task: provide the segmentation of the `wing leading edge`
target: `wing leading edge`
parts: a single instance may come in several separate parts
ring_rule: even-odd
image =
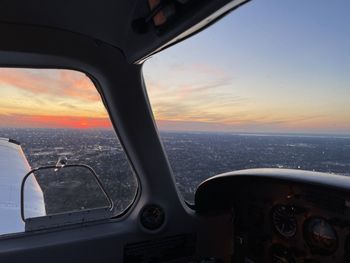
[[[0,229],[0,235],[22,232],[25,230],[25,225],[21,218],[20,211],[20,188],[22,179],[31,169],[20,145],[16,141],[4,138],[0,138],[0,216],[1,220]],[[42,190],[33,175],[28,180],[25,187],[25,212],[26,217],[41,216],[46,214],[45,209],[45,205]]]

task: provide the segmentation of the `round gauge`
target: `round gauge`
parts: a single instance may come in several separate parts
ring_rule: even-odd
[[[140,221],[143,227],[150,230],[155,230],[161,227],[163,224],[165,220],[165,215],[164,211],[160,206],[156,205],[147,205],[142,209],[140,217]]]
[[[278,233],[287,238],[289,238],[295,235],[297,230],[297,221],[295,217],[295,209],[293,206],[285,205],[277,205],[273,208],[272,213],[272,222],[274,227],[277,231]]]
[[[316,253],[326,255],[332,254],[336,251],[338,242],[336,232],[333,228],[325,219],[317,217],[309,219],[305,221],[304,226],[304,237],[306,242],[312,250]]]

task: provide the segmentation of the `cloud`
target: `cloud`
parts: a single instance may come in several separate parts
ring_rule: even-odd
[[[159,82],[153,81],[148,85],[151,104],[156,118],[164,120],[185,121],[194,121],[219,122],[228,118],[228,115],[232,116],[244,112],[245,104],[250,103],[249,99],[234,95],[226,89],[233,89],[231,81],[228,79],[224,78],[222,79],[216,79],[205,82],[206,83],[182,85],[166,86]]]
[[[194,64],[190,64],[189,70],[198,74],[201,74],[214,76],[217,78],[226,78],[228,77],[228,73],[226,69],[211,65],[212,64],[204,63],[192,63]]]
[[[80,72],[70,70],[52,69],[25,69],[3,68],[0,71],[0,85],[4,85],[11,86],[35,95],[41,94],[40,95],[46,94],[55,97],[73,97],[81,100],[90,101],[97,101],[101,100],[100,96],[91,80],[84,74]]]
[[[209,63],[200,62],[192,63],[185,63],[176,61],[171,63],[167,65],[167,68],[172,71],[180,72],[180,74],[184,74],[184,72],[191,72],[191,74],[198,74],[211,75],[217,77],[224,77],[228,76],[228,73],[226,69]],[[158,67],[162,67],[165,66],[159,63],[154,63],[153,58],[152,61],[152,65]]]
[[[350,131],[350,126],[344,123],[339,126],[339,120],[335,120],[330,116],[323,114],[314,114],[318,111],[304,111],[289,107],[290,105],[277,105],[273,102],[265,101],[261,101],[253,97],[235,95],[235,82],[221,74],[222,77],[199,80],[186,84],[174,82],[169,85],[160,81],[151,81],[148,86],[151,103],[158,126],[163,130],[211,131],[230,131],[253,132],[289,132],[293,131],[297,132],[310,131],[308,132],[326,131],[331,132]],[[203,67],[202,72],[216,70]]]
[[[64,102],[59,103],[60,106],[66,107],[72,109],[77,109],[78,107],[70,103]]]
[[[349,134],[350,130],[350,124],[348,123],[328,122],[320,119],[316,116],[311,116],[311,117],[288,119],[279,119],[274,121],[266,122],[262,119],[258,118],[246,118],[238,119],[234,122],[229,123],[215,122],[189,121],[156,120],[157,126],[162,131],[174,131],[219,132],[261,132],[274,133],[279,132],[283,133],[287,132],[306,133],[318,133],[341,134]]]
[[[164,130],[217,131],[268,132],[314,131],[337,132],[349,132],[348,115],[319,115],[287,105],[279,104],[272,100],[261,101],[248,96],[249,92],[236,92],[234,79],[228,76],[227,71],[205,64],[185,64],[183,65],[173,65],[174,72],[168,80],[165,75],[158,79],[146,79],[148,92],[153,110],[159,127]],[[82,73],[66,70],[4,69],[0,69],[0,87],[4,91],[0,100],[0,125],[14,127],[65,128],[110,128],[111,125],[99,95],[91,80]],[[183,73],[187,78],[181,75]]]
[[[264,123],[266,125],[284,125],[286,124],[291,125],[307,121],[313,121],[318,119],[322,119],[328,117],[325,115],[312,115],[308,116],[295,116],[288,118],[283,119],[279,118],[278,117],[271,120],[271,116],[267,116],[259,118],[260,122]]]

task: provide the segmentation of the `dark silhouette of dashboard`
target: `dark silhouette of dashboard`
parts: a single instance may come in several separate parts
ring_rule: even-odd
[[[350,262],[350,203],[349,186],[350,178],[335,175],[284,169],[256,169],[231,173],[214,177],[202,183],[196,194],[196,209],[201,214],[217,212],[232,213],[234,229],[232,262],[318,262]]]

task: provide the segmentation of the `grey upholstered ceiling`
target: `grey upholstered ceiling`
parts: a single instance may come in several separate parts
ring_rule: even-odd
[[[48,27],[78,33],[109,44],[121,49],[127,57],[129,61],[134,61],[140,59],[165,44],[178,35],[196,24],[212,14],[219,9],[230,3],[229,10],[247,1],[243,0],[236,0],[232,1],[228,0],[189,0],[197,3],[196,9],[191,10],[191,15],[177,22],[178,24],[170,30],[160,35],[155,30],[151,30],[141,33],[134,30],[132,23],[139,18],[146,16],[150,12],[147,0],[36,0],[2,0],[0,3],[0,23],[8,23],[25,24],[35,26]]]

